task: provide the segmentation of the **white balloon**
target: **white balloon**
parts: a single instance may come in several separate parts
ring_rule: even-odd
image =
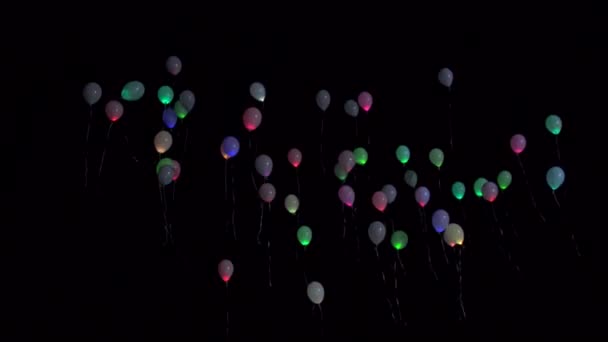
[[[102,95],[102,90],[100,85],[94,82],[89,82],[91,83],[86,84],[84,88],[83,89],[83,96],[86,102],[91,106],[98,102],[100,99]]]
[[[438,79],[441,84],[446,87],[450,88],[453,82],[453,74],[451,70],[447,68],[443,68],[439,71],[438,75]]]
[[[382,191],[387,197],[389,205],[395,201],[397,195],[397,191],[395,187],[391,184],[387,184],[383,186]]]
[[[313,303],[318,305],[322,303],[323,302],[325,293],[324,292],[324,288],[322,284],[316,281],[310,282],[307,288],[307,293],[308,297]]]
[[[409,186],[412,188],[416,188],[418,177],[416,172],[412,170],[407,170],[404,175],[404,180],[408,186]]]
[[[272,172],[273,168],[273,163],[272,159],[268,155],[262,154],[257,157],[255,161],[255,168],[258,173],[259,174],[264,177],[269,177]]]
[[[180,93],[179,99],[179,103],[180,102],[188,112],[192,111],[193,107],[195,103],[195,96],[193,92],[189,90],[185,90]]]
[[[329,106],[331,101],[331,97],[328,91],[323,89],[318,92],[316,96],[316,102],[318,106],[322,111],[326,111],[327,110]]]
[[[259,82],[255,82],[250,85],[250,95],[255,99],[260,102],[264,102],[266,96],[266,92],[265,88],[263,84]]]
[[[338,158],[338,162],[349,174],[355,165],[355,162],[353,152],[349,150],[344,150],[339,154]]]
[[[180,59],[176,56],[171,56],[167,59],[166,64],[166,68],[168,72],[174,76],[175,76],[181,72],[182,67],[182,63]]]
[[[386,234],[386,229],[385,225],[381,222],[377,221],[373,221],[370,225],[368,229],[368,235],[370,239],[376,246],[380,244],[385,238]]]
[[[158,133],[157,134],[154,139],[154,143],[156,151],[160,154],[162,154],[169,150],[172,145],[172,135],[168,132],[163,130]]]
[[[344,109],[347,114],[352,117],[357,117],[359,113],[359,107],[358,103],[354,100],[350,99],[351,100],[347,100],[344,105]]]

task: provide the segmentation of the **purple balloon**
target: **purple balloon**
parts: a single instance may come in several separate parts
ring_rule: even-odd
[[[361,108],[366,112],[368,112],[372,106],[373,100],[372,96],[369,92],[365,91],[361,93],[360,93],[358,97],[358,103]]]
[[[416,189],[415,194],[415,198],[417,203],[423,208],[427,205],[430,199],[430,192],[427,187],[421,186]]]
[[[510,143],[512,149],[515,154],[518,155],[522,152],[523,152],[526,147],[527,143],[526,139],[523,135],[519,134],[516,134],[511,138]]]
[[[238,140],[235,137],[231,136],[227,136],[223,141],[220,147],[220,150],[223,157],[227,160],[237,155],[240,149],[240,145]]]
[[[488,181],[482,186],[482,190],[483,198],[489,202],[494,202],[498,195],[499,191],[498,187],[494,182]]]
[[[162,118],[164,123],[167,128],[171,129],[175,127],[178,118],[176,113],[172,108],[168,107],[163,111],[163,115]]]
[[[447,227],[450,222],[449,214],[445,210],[441,209],[438,209],[433,213],[432,218],[432,223],[433,227],[437,233],[442,233]]]
[[[353,189],[350,186],[346,185],[342,185],[339,190],[338,195],[343,204],[352,207],[354,203],[355,199],[355,193]]]

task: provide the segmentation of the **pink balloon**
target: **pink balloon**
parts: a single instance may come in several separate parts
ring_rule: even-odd
[[[519,134],[516,134],[511,138],[510,143],[512,149],[515,154],[517,155],[524,151],[526,147],[527,141],[526,143],[526,139],[523,135]]]
[[[345,150],[340,153],[340,154],[338,158],[338,163],[349,173],[354,168],[355,164],[354,155],[353,157],[353,152],[349,150]]]
[[[174,171],[173,177],[172,180],[175,181],[178,179],[181,173],[181,166],[179,162],[175,160],[172,160],[172,167]]]
[[[232,262],[230,260],[224,259],[219,263],[218,268],[218,272],[221,278],[224,282],[228,283],[234,271],[234,266]]]
[[[124,109],[123,108],[122,104],[118,101],[114,100],[111,100],[106,104],[105,109],[106,115],[110,121],[115,122],[119,119],[120,119],[123,114]]]
[[[270,183],[264,183],[259,189],[259,195],[262,200],[267,203],[271,203],[274,199],[276,195],[276,190],[274,186]]]
[[[262,114],[258,108],[255,107],[251,107],[246,109],[243,115],[243,121],[245,128],[249,131],[253,131],[258,128],[258,127],[261,123],[262,119]]]
[[[302,160],[302,153],[297,148],[293,148],[289,150],[288,155],[288,159],[290,163],[293,167],[298,168]]]
[[[346,185],[342,185],[339,190],[338,195],[343,204],[347,206],[352,207],[354,203],[355,199],[355,193],[353,189],[350,186]]]
[[[483,198],[489,202],[494,202],[498,195],[499,191],[498,187],[494,182],[488,181],[482,186],[482,190]]]
[[[427,205],[430,199],[430,192],[427,187],[421,186],[416,189],[415,194],[415,198],[417,203],[423,208]]]
[[[372,202],[375,208],[381,212],[384,212],[388,202],[388,199],[385,193],[381,191],[378,191],[373,194],[372,198]]]
[[[373,102],[373,98],[371,94],[369,92],[365,91],[359,94],[358,99],[358,103],[361,108],[366,112],[368,112],[371,108]]]

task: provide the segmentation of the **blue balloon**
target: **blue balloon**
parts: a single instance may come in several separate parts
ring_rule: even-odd
[[[167,128],[171,129],[175,127],[178,118],[176,113],[172,108],[168,107],[163,111],[163,115],[162,118],[164,123]]]
[[[553,167],[552,167],[547,171],[546,178],[547,183],[552,190],[554,191],[558,189],[564,183],[565,177],[565,173],[561,167],[555,166]]]
[[[448,212],[442,209],[438,209],[433,213],[432,218],[432,225],[436,232],[438,233],[442,233],[447,227],[450,222],[450,218]]]
[[[224,139],[220,148],[222,156],[227,160],[237,155],[240,149],[240,145],[238,140],[234,137],[233,136],[229,136]]]

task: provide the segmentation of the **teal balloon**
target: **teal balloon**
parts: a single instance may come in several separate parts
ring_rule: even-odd
[[[546,178],[547,183],[551,189],[555,191],[556,190],[561,187],[565,180],[565,173],[561,167],[555,166],[553,167],[552,167],[547,171]]]
[[[466,189],[464,183],[457,181],[458,182],[454,182],[451,189],[452,191],[453,196],[458,200],[462,200],[463,196],[464,197]]]
[[[136,101],[142,98],[144,94],[145,90],[144,86],[141,82],[137,81],[131,81],[126,84],[123,88],[121,92],[121,97],[126,101]]]
[[[498,186],[499,186],[501,190],[506,190],[510,185],[512,181],[512,175],[509,171],[505,170],[503,170],[498,174],[497,179]]]
[[[164,86],[160,87],[157,93],[157,96],[159,100],[162,104],[167,105],[172,101],[174,97],[174,93],[171,87],[167,86]]]
[[[410,157],[410,151],[408,147],[404,145],[400,145],[396,150],[396,156],[399,161],[404,165],[409,161]]]
[[[548,116],[545,121],[545,125],[548,131],[554,135],[559,135],[562,129],[562,121],[560,117],[556,115],[553,114]]]

